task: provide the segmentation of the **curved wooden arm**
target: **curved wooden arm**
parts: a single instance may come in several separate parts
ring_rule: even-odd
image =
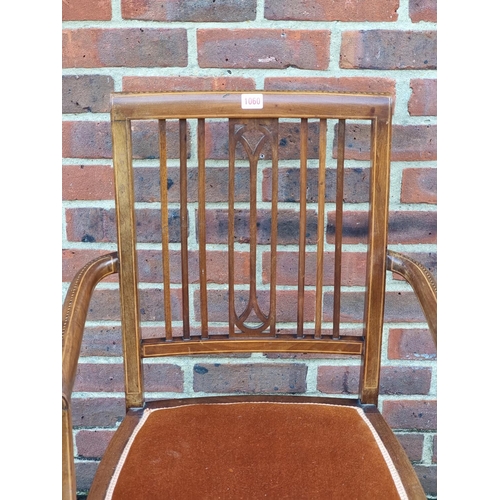
[[[63,448],[62,467],[62,499],[67,500],[76,499],[76,484],[74,468],[71,408],[70,400],[77,368],[85,322],[93,290],[98,283],[105,277],[118,271],[119,265],[117,253],[112,253],[101,256],[91,261],[80,270],[71,283],[63,305],[62,326],[63,347],[62,356],[62,435]]]
[[[420,263],[407,256],[393,251],[387,250],[387,268],[391,271],[403,276],[412,287],[421,305],[428,323],[435,344],[437,345],[437,285],[431,273]]]

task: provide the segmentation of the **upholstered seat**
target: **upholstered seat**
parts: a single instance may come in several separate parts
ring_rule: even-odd
[[[71,398],[86,316],[94,286],[108,274],[119,272],[126,417],[117,429],[102,459],[89,494],[89,499],[262,499],[425,499],[424,492],[404,451],[377,408],[379,391],[386,271],[400,273],[411,284],[423,308],[431,331],[436,337],[436,286],[428,271],[417,262],[387,249],[392,101],[390,95],[270,92],[248,96],[233,92],[118,94],[112,96],[112,124],[118,252],[102,256],[87,264],[72,281],[63,309],[63,498],[76,497],[71,420]],[[259,353],[305,353],[360,357],[359,394],[343,398],[248,395],[157,402],[145,400],[143,358],[254,352]],[[158,135],[158,193],[138,196],[134,184],[134,137],[141,134],[146,120]],[[367,193],[353,211],[344,210],[345,150],[353,145],[346,140],[347,120],[364,133],[360,182]],[[161,283],[153,281],[140,263],[142,243],[148,245],[150,266],[161,270]],[[283,190],[282,158],[298,189]],[[354,258],[357,263],[352,288],[344,276]],[[228,182],[223,188],[208,178],[216,171]],[[163,332],[154,336],[143,335],[143,323]],[[172,193],[170,174],[179,179],[176,193]],[[216,267],[211,260],[216,253],[226,265]],[[293,273],[283,273],[286,258]],[[246,179],[236,190],[236,176]],[[154,291],[155,301],[142,291]]]
[[[233,401],[229,397],[226,402],[185,402],[181,405],[163,407],[158,403],[127,415],[132,420],[140,419],[129,436],[116,436],[127,440],[108,488],[97,476],[89,498],[99,491],[106,490],[106,499],[145,498],[152,499],[177,498],[194,499],[293,499],[297,498],[320,499],[331,498],[354,499],[392,499],[407,498],[400,477],[388,452],[370,421],[361,407],[314,402],[298,401]]]

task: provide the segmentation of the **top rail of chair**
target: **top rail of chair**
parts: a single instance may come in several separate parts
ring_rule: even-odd
[[[111,93],[111,114],[113,120],[142,119],[153,119],[234,118],[304,118],[373,119],[388,120],[392,112],[393,98],[388,94],[370,94],[311,92],[268,92],[264,91],[232,92],[211,91],[205,92],[128,93]]]

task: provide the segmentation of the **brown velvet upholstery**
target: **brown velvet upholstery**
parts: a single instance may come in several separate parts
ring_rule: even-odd
[[[251,499],[255,498],[290,499],[397,499],[406,497],[391,461],[384,458],[385,449],[374,437],[372,430],[361,409],[354,407],[306,403],[257,403],[197,404],[152,410],[147,410],[133,435],[112,494],[109,490],[107,498],[118,499]]]

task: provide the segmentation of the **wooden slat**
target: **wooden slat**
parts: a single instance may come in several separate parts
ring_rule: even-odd
[[[337,150],[337,164],[336,187],[335,246],[334,290],[333,330],[333,338],[340,338],[340,317],[341,295],[341,274],[342,252],[343,211],[344,181],[345,134],[345,120],[341,119],[338,123]]]
[[[361,355],[363,343],[361,339],[345,339],[341,340],[299,340],[295,339],[285,340],[240,340],[236,339],[224,340],[198,340],[166,342],[156,339],[149,339],[143,342],[141,354],[145,357],[152,357],[187,354],[208,354],[216,352],[220,353],[265,352],[300,353],[309,352],[331,354],[338,354]]]
[[[188,177],[187,170],[187,121],[182,118],[179,122],[180,163],[180,199],[181,205],[180,209],[181,231],[181,264],[182,286],[182,307],[183,329],[183,338],[190,339],[190,323],[189,300],[189,282],[188,259],[188,218],[187,197],[188,199],[187,186]]]
[[[205,206],[206,202],[205,197],[206,184],[205,165],[205,120],[199,118],[198,123],[198,216],[199,264],[200,297],[201,329],[202,338],[208,338],[208,310],[207,287],[206,264],[206,227]]]
[[[235,122],[229,119],[229,168],[228,191],[228,282],[228,303],[229,337],[234,336],[235,320],[236,320],[234,308],[234,221],[234,206],[235,198],[234,194],[235,184],[235,151],[236,147],[235,130]]]
[[[370,189],[370,211],[368,231],[368,249],[366,275],[366,294],[364,316],[363,322],[364,326],[365,346],[360,383],[360,399],[363,404],[377,404],[380,380],[380,373],[381,351],[386,276],[386,253],[388,230],[389,187],[390,169],[390,122],[391,114],[385,119],[377,119],[372,121],[371,145],[372,165]]]
[[[125,396],[127,408],[143,406],[143,384],[142,367],[140,357],[140,340],[141,342],[139,315],[138,276],[136,249],[136,235],[134,201],[134,188],[132,162],[132,142],[130,121],[112,120],[113,158],[115,179],[116,212],[118,231],[118,250],[120,265],[120,284],[121,320],[125,377]]]
[[[165,328],[166,338],[170,340],[172,336],[170,283],[169,240],[168,209],[168,183],[167,160],[166,120],[159,120],[159,129],[160,183],[161,212],[162,230],[162,262],[163,270],[164,292]]]
[[[327,127],[326,120],[321,118],[319,132],[319,160],[318,183],[318,199],[317,234],[316,285],[315,318],[315,338],[321,338],[322,314],[323,284],[323,266],[324,244],[325,199],[326,169],[326,135]]]
[[[304,322],[304,298],[305,276],[305,257],[306,235],[307,214],[306,209],[307,181],[308,133],[308,119],[301,119],[300,140],[300,208],[299,231],[299,254],[298,277],[298,299],[297,322],[297,338],[303,338]]]
[[[278,223],[278,196],[279,152],[278,148],[279,132],[279,125],[278,120],[274,120],[271,127],[272,135],[272,193],[271,236],[271,269],[270,292],[270,310],[269,314],[270,326],[270,334],[275,337],[276,333],[276,273],[277,251]]]

